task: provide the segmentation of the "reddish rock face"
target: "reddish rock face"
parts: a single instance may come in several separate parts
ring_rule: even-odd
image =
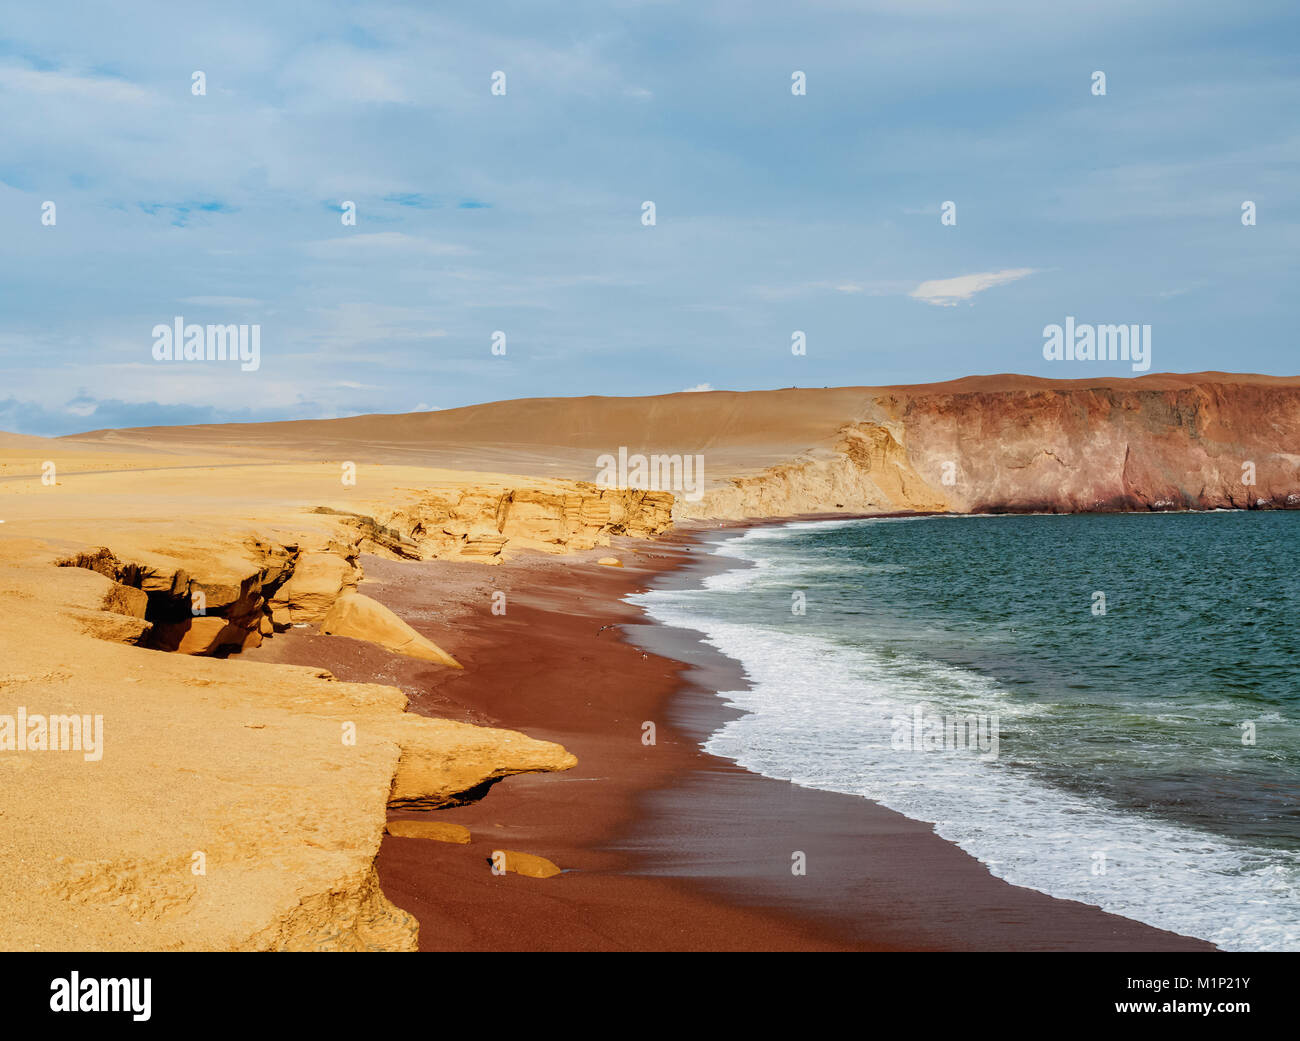
[[[426,460],[429,465],[590,481],[603,454],[628,451],[702,456],[707,489],[699,502],[666,489],[640,493],[576,492],[569,496],[485,493],[466,504],[464,496],[431,495],[383,524],[444,540],[439,556],[451,549],[471,558],[494,559],[513,524],[528,530],[528,548],[575,548],[585,531],[646,535],[660,531],[672,519],[771,517],[816,513],[1076,511],[1235,508],[1300,508],[1300,378],[1207,372],[1056,380],[1012,374],[977,376],[924,385],[702,392],[628,398],[525,399],[423,413],[284,423],[97,432],[80,439],[193,447],[202,450],[253,443],[296,457],[338,457],[343,444],[354,458]],[[494,516],[493,524],[462,522],[462,504],[473,505],[472,517]],[[387,538],[372,524],[367,539]],[[400,539],[387,547],[405,553]]]
[[[1300,507],[1300,388],[1287,382],[1235,382],[1225,381],[1161,387],[1134,380],[1093,387],[1035,381],[1041,385],[1015,389],[930,392],[918,387],[883,397],[880,402],[903,422],[909,461],[928,484],[944,491],[955,509],[972,512],[1007,512]]]

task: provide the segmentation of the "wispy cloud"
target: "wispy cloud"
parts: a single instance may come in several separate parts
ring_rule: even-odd
[[[1034,268],[1019,268],[999,271],[970,274],[948,279],[930,280],[921,283],[909,295],[914,299],[937,306],[950,307],[971,299],[977,294],[991,288],[1022,279],[1034,273]]]
[[[138,202],[139,209],[151,216],[162,215],[171,217],[173,226],[184,227],[188,225],[191,215],[195,213],[214,213],[227,214],[235,212],[234,208],[227,203],[215,200],[170,203],[164,202]]]
[[[405,207],[421,209],[433,209],[438,205],[436,200],[432,197],[421,193],[405,192],[403,193],[391,193],[383,197],[384,201]]]
[[[58,95],[86,100],[91,99],[120,104],[144,102],[150,100],[150,92],[132,82],[108,77],[82,75],[66,71],[43,70],[12,63],[0,64],[0,88],[29,94]]]

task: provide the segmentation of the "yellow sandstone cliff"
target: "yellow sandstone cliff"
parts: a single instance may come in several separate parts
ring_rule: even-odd
[[[364,469],[356,487],[341,484],[335,465],[242,464],[206,457],[203,466],[158,467],[158,460],[126,449],[75,451],[37,439],[2,440],[8,480],[0,480],[0,853],[0,947],[7,949],[414,950],[418,925],[383,896],[373,867],[389,806],[430,810],[477,798],[496,780],[517,773],[569,769],[577,760],[560,746],[514,732],[413,715],[401,690],[386,686],[340,682],[322,670],[241,661],[238,652],[294,624],[314,625],[457,668],[436,643],[357,590],[362,551],[395,556],[493,559],[525,547],[555,552],[608,544],[611,532],[653,533],[667,526],[672,497],[604,491],[567,482],[457,474],[406,467]],[[24,725],[25,749],[9,748],[20,715],[49,722],[44,735]],[[55,482],[40,482],[41,463],[55,460]]]

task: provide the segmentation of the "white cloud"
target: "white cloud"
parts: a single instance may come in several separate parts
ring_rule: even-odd
[[[716,390],[710,383],[701,383],[694,386],[682,389],[681,393],[687,393],[710,392]]]
[[[970,299],[979,292],[1024,278],[1033,273],[1036,269],[1023,268],[971,274],[948,279],[930,280],[920,283],[909,295],[914,299],[937,306],[956,306],[959,302]]]
[[[101,100],[117,104],[150,100],[151,95],[147,90],[127,81],[103,77],[79,76],[71,73],[40,70],[13,64],[0,65],[0,87],[21,92]]]

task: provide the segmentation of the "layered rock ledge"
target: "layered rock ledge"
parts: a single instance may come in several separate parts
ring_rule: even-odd
[[[614,494],[572,484],[481,476],[452,486],[448,474],[399,467],[373,475],[365,497],[341,490],[331,468],[284,465],[161,471],[127,452],[107,474],[63,455],[59,484],[0,482],[0,799],[1,948],[38,950],[415,950],[418,924],[384,898],[373,865],[390,806],[431,810],[484,797],[499,780],[514,774],[569,769],[577,760],[561,746],[519,733],[408,714],[406,694],[391,686],[340,682],[324,670],[241,661],[239,651],[292,625],[319,627],[452,668],[459,665],[432,640],[362,593],[361,550],[393,556],[489,558],[524,547],[558,552],[607,544],[613,529],[657,531],[668,523],[672,497]],[[23,726],[23,749],[15,739],[17,725],[40,717],[51,724],[39,740]]]

